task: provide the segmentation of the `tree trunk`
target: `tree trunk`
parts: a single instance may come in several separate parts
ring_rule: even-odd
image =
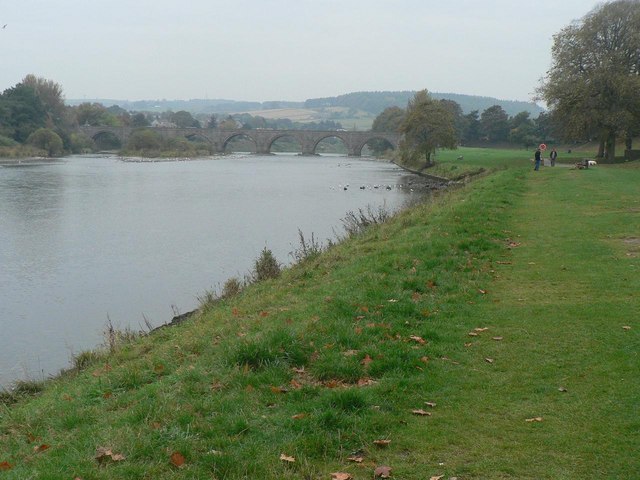
[[[608,163],[614,163],[615,159],[615,151],[616,135],[614,131],[609,131],[606,141],[606,148],[605,153],[606,159]]]
[[[605,152],[605,141],[603,137],[602,136],[599,142],[598,151],[596,158],[600,159],[604,158]]]
[[[625,142],[626,151],[627,150],[631,150],[632,148],[632,141],[633,137],[632,132],[628,130],[626,133]]]

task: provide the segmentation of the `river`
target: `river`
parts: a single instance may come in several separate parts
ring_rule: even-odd
[[[303,157],[290,155],[261,156],[236,154],[205,159],[158,162],[126,162],[114,156],[72,156],[55,163],[0,165],[0,389],[19,379],[40,380],[67,368],[73,355],[103,343],[103,335],[108,319],[117,328],[144,329],[147,322],[156,327],[197,306],[199,294],[219,289],[227,278],[246,275],[265,246],[284,264],[292,262],[291,252],[298,246],[298,230],[323,242],[342,230],[341,220],[348,211],[385,205],[388,210],[397,210],[406,200],[418,194],[409,183],[415,180],[396,166],[371,160],[334,156]]]

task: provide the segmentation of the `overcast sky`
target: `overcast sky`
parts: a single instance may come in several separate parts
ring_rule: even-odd
[[[600,2],[591,0],[178,0],[0,0],[0,92],[10,87],[30,73],[59,82],[67,99],[104,98],[133,100],[206,98],[260,101],[275,100],[298,101],[359,91],[419,90],[487,96],[515,100],[529,100],[550,65],[552,36],[573,20],[581,18]]]

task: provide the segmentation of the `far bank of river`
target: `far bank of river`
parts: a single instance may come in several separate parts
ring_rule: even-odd
[[[115,156],[77,156],[49,161],[17,163],[0,167],[0,306],[0,325],[4,331],[0,343],[0,387],[20,378],[40,379],[67,367],[71,356],[101,343],[104,328],[109,319],[116,328],[142,329],[147,322],[156,327],[195,307],[204,291],[218,289],[227,278],[247,274],[264,246],[272,250],[280,262],[287,264],[298,242],[298,231],[323,241],[341,232],[341,220],[347,212],[370,206],[394,210],[429,188],[395,165],[363,159],[332,156],[306,157],[287,155],[230,155],[221,157],[167,162],[124,162]]]

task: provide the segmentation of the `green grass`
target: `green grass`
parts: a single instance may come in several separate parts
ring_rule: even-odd
[[[525,152],[467,149],[463,161],[440,159],[443,164],[463,164],[491,171],[471,183],[398,215],[394,219],[283,272],[281,278],[260,282],[206,310],[202,316],[124,346],[112,357],[83,357],[84,372],[49,382],[36,397],[0,408],[0,465],[6,461],[12,468],[0,471],[0,478],[166,479],[322,479],[337,471],[349,472],[356,479],[371,479],[376,465],[391,465],[394,478],[422,479],[437,475],[467,479],[518,479],[637,478],[640,471],[639,449],[640,308],[635,296],[639,288],[640,170],[635,164],[582,171],[556,167],[532,172]],[[100,463],[94,458],[98,447],[107,447],[127,458]],[[169,458],[176,451],[184,456],[185,464],[177,468]],[[296,457],[295,464],[280,461],[280,454]],[[376,447],[374,440],[392,440],[387,448]],[[412,415],[414,409],[430,410],[431,416]],[[347,460],[351,455],[364,457],[361,464]]]

